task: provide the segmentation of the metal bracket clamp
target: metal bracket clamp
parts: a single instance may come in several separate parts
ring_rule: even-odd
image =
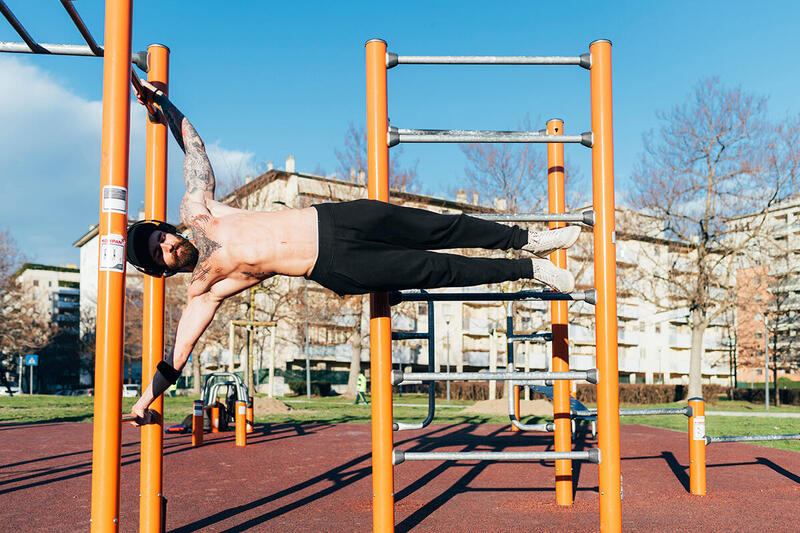
[[[590,70],[592,66],[592,64],[591,55],[588,53],[584,53],[579,56],[580,60],[579,65],[584,68],[588,70]]]
[[[404,380],[404,376],[403,371],[399,370],[394,370],[394,368],[391,372],[391,384],[394,386],[400,385]]]
[[[405,455],[403,450],[393,449],[392,452],[392,462],[393,466],[397,466],[405,461]]]
[[[589,369],[588,371],[587,369],[586,381],[593,384],[597,384],[598,383],[599,373],[597,369]]]
[[[587,147],[592,148],[593,146],[593,132],[589,131],[590,132],[584,132],[580,135],[581,139],[580,145],[581,144]]]
[[[587,304],[596,305],[597,299],[597,291],[594,289],[591,289],[584,291],[584,300]]]
[[[140,69],[144,72],[149,72],[148,53],[147,51],[140,51],[132,54],[132,63],[136,65]]]
[[[583,218],[583,223],[588,226],[594,226],[595,224],[595,214],[594,210],[587,210],[582,212]]]
[[[390,126],[388,130],[387,137],[387,143],[388,147],[392,147],[398,145],[400,142],[399,132],[397,127]]]
[[[387,52],[386,55],[386,69],[390,69],[398,65],[398,54],[394,53]]]

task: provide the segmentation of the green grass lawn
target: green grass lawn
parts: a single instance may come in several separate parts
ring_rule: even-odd
[[[48,396],[42,395],[19,395],[12,398],[0,396],[0,423],[71,422],[92,422],[93,397]],[[317,422],[324,423],[369,423],[371,414],[369,405],[354,405],[352,401],[341,397],[313,398],[307,401],[305,396],[280,398],[293,408],[290,413],[256,416],[256,422],[265,423]],[[713,436],[736,435],[800,433],[800,418],[731,417],[708,415],[706,425],[708,434]],[[509,418],[504,415],[479,415],[462,413],[462,409],[473,402],[448,402],[438,400],[434,423],[443,424],[471,423],[478,424],[487,423],[506,424]],[[421,394],[394,395],[394,417],[397,422],[420,422],[426,417],[427,395]],[[687,431],[687,419],[683,416],[628,416],[620,418],[623,424],[639,424],[682,431]],[[179,423],[191,412],[194,396],[165,397],[165,420],[167,424]],[[721,401],[707,405],[707,411],[765,412],[764,406],[742,402]],[[759,444],[800,452],[800,441],[778,441]],[[771,406],[769,413],[786,412],[800,413],[800,406],[777,407]],[[128,413],[136,398],[123,398],[123,412]],[[648,407],[681,407],[686,404],[675,403],[654,405]],[[545,420],[531,417],[523,422],[536,423]],[[622,405],[623,409],[637,407],[633,405]]]

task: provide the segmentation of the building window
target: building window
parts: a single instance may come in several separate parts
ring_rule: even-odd
[[[39,284],[39,280],[33,280],[33,286],[37,286],[38,288]]]

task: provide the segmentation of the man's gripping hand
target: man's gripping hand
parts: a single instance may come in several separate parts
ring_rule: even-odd
[[[131,424],[136,427],[151,424],[155,424],[159,423],[161,419],[161,415],[156,411],[148,409],[148,408],[138,402],[131,408],[131,414],[133,417]]]

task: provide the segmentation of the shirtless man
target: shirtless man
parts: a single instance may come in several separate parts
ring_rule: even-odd
[[[141,424],[150,423],[154,414],[146,408],[177,380],[196,343],[213,318],[222,301],[274,275],[304,276],[342,295],[404,289],[478,285],[531,277],[562,293],[574,290],[574,276],[540,256],[573,245],[580,233],[578,226],[536,233],[463,215],[445,215],[369,200],[322,204],[303,209],[292,209],[276,212],[252,212],[231,207],[214,200],[215,179],[203,143],[192,125],[162,93],[145,82],[144,94],[137,95],[141,101],[156,105],[185,154],[184,171],[186,190],[179,209],[181,220],[191,232],[188,241],[171,225],[156,221],[140,221],[128,228],[128,261],[147,274],[161,277],[180,272],[191,272],[186,306],[178,323],[173,353],[158,365],[155,376],[131,410]],[[530,259],[473,258],[427,250],[471,247],[491,249],[521,249],[536,255]]]

